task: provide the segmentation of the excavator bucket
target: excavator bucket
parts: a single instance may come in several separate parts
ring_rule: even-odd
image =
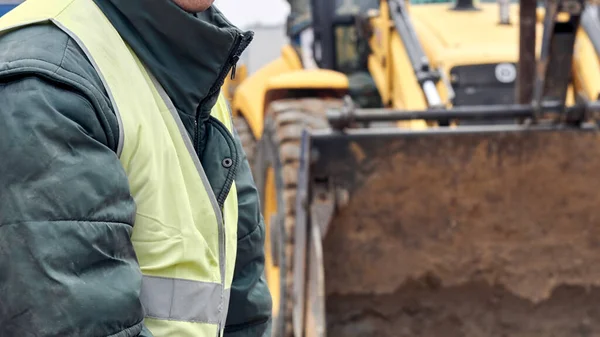
[[[511,125],[429,129],[420,131],[369,128],[305,132],[303,137],[297,200],[294,263],[294,336],[445,336],[595,336],[600,334],[600,177],[600,134],[597,129],[581,127]]]

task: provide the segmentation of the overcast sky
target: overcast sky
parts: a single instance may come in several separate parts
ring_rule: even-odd
[[[216,5],[227,17],[231,22],[241,28],[243,28],[247,25],[259,22],[266,24],[284,23],[289,10],[289,6],[286,0],[215,0]]]

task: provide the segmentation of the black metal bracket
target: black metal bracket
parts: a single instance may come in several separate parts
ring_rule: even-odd
[[[545,117],[543,106],[548,103],[564,109],[568,87],[571,81],[572,64],[574,47],[577,31],[579,27],[584,6],[584,0],[546,0],[546,10],[544,20],[544,27],[540,57],[537,63],[537,70],[533,93],[534,122]],[[559,122],[567,122],[567,114],[559,112]],[[559,15],[564,13],[570,17],[565,21],[559,20]]]
[[[532,105],[522,104],[474,106],[464,106],[447,109],[412,110],[382,109],[358,109],[349,101],[340,109],[327,111],[327,118],[332,128],[336,130],[341,130],[351,127],[357,123],[386,122],[418,120],[433,121],[456,120],[485,120],[520,119],[532,119],[536,110],[544,113],[555,114],[561,117],[565,123],[578,124],[592,120],[600,120],[600,102],[596,101],[585,104],[579,104],[566,108],[559,102],[545,102],[536,108]]]

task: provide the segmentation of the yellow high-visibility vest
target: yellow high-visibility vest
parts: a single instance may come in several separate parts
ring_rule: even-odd
[[[52,22],[76,41],[92,63],[102,80],[119,119],[120,133],[118,154],[129,181],[131,193],[137,206],[132,241],[143,275],[140,297],[146,313],[145,324],[156,337],[212,337],[223,335],[236,256],[238,211],[236,187],[234,182],[221,210],[174,105],[161,87],[126,44],[112,25],[92,0],[29,0],[0,19],[0,29],[2,33],[30,24]],[[223,123],[231,134],[233,128],[230,112],[222,94],[210,114]]]

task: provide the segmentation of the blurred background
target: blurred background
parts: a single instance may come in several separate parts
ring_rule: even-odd
[[[248,74],[252,74],[258,69],[280,56],[280,50],[283,45],[287,43],[287,38],[285,34],[285,24],[286,18],[289,12],[289,5],[287,1],[283,0],[262,0],[258,1],[236,0],[216,0],[215,4],[227,17],[230,21],[240,28],[255,31],[255,36],[254,41],[244,53],[241,58],[242,63],[247,65]]]
[[[287,15],[289,11],[289,6],[286,0],[262,0],[258,1],[236,0],[216,0],[215,3],[218,8],[227,15],[232,22],[242,28],[252,25],[260,24],[267,25],[282,25],[285,21]]]

